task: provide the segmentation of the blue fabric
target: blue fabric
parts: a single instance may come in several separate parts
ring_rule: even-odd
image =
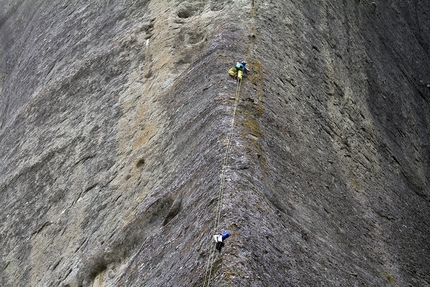
[[[222,238],[223,240],[229,237],[230,235],[228,231],[224,231],[222,235]]]

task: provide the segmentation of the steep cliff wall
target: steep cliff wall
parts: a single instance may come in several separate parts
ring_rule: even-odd
[[[225,1],[46,1],[0,1],[0,202],[1,286],[202,286],[207,281],[216,286],[429,286],[430,120],[430,4],[426,1],[269,1],[247,0]],[[219,231],[229,230],[231,235],[221,253],[215,253],[213,264],[208,266],[220,187],[224,183]],[[238,60],[246,60],[251,71],[244,80],[236,102],[236,84],[225,72]],[[230,142],[227,165],[222,165]],[[235,125],[229,142],[233,115]]]

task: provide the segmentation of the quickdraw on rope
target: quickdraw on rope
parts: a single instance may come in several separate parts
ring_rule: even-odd
[[[220,219],[224,189],[225,179],[225,171],[228,161],[229,154],[231,145],[231,141],[234,127],[235,121],[236,112],[239,100],[240,90],[241,84],[241,80],[238,80],[237,85],[232,119],[229,133],[227,139],[227,144],[224,157],[222,166],[222,170],[220,182],[220,188],[218,194],[218,200],[214,225],[213,230],[214,230],[213,234],[215,234],[217,231]],[[215,244],[211,241],[212,242],[207,262],[204,280],[203,287],[209,287],[210,285],[211,275],[213,267],[212,267],[215,256]]]

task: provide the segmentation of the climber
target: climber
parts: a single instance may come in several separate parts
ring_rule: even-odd
[[[214,239],[216,244],[216,248],[220,253],[223,246],[224,246],[224,242],[223,241],[230,236],[230,235],[228,231],[225,231],[221,234],[214,235]]]
[[[246,73],[250,71],[246,68],[246,62],[242,61],[243,62],[237,62],[235,67],[231,68],[228,72],[235,80],[237,80],[241,81],[243,73]]]

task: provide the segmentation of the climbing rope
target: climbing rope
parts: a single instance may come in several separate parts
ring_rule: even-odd
[[[227,144],[225,152],[222,166],[222,170],[220,184],[220,188],[218,194],[218,201],[216,211],[215,221],[214,224],[213,233],[214,235],[217,231],[220,219],[222,206],[222,200],[224,191],[225,177],[225,171],[228,161],[229,154],[231,145],[231,141],[234,127],[235,121],[236,112],[239,100],[240,90],[241,84],[241,80],[238,80],[236,90],[235,100],[232,119],[229,133],[227,139]],[[204,280],[203,287],[210,286],[211,275],[213,267],[212,267],[215,256],[215,245],[213,241],[212,242],[206,266],[205,276]]]

